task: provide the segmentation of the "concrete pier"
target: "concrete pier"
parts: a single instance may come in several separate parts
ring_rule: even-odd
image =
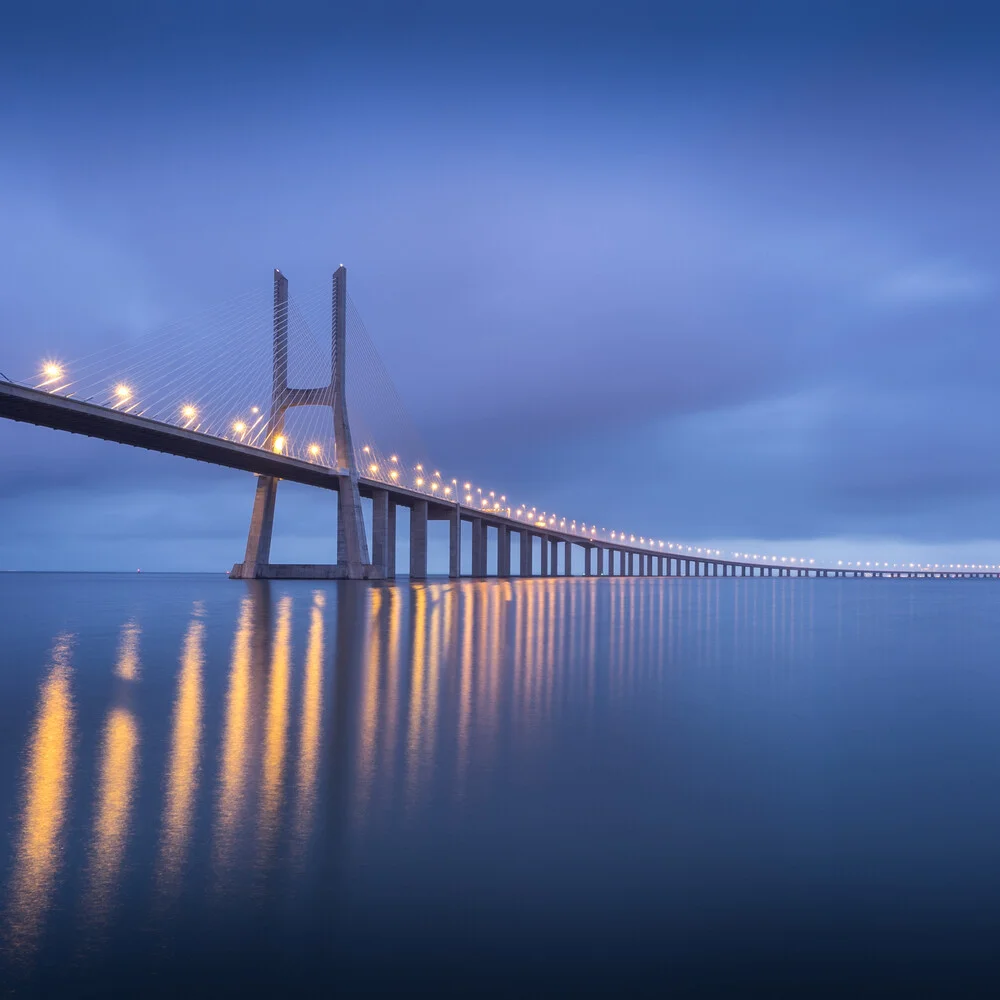
[[[471,518],[472,534],[471,573],[473,577],[481,578],[486,576],[487,561],[486,546],[486,525],[482,518]]]
[[[387,490],[381,490],[373,492],[372,543],[372,565],[380,570],[384,578],[389,578],[389,495]],[[395,532],[393,529],[391,543],[394,549],[395,543]]]
[[[497,577],[506,578],[510,576],[510,529],[505,525],[499,525],[497,528]]]
[[[456,507],[449,517],[449,577],[453,579],[459,578],[461,574],[461,552],[462,540],[460,508]]]
[[[531,533],[525,529],[521,529],[520,534],[520,542],[519,569],[521,577],[531,577],[533,570],[533,546]]]
[[[427,537],[428,515],[428,501],[414,500],[410,509],[410,555],[409,559],[410,573],[410,578],[421,580],[427,578]]]
[[[390,498],[388,504],[386,542],[386,579],[395,579],[396,573],[396,545],[397,541],[396,526],[396,520],[397,504]]]

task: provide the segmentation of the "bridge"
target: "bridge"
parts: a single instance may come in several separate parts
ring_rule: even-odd
[[[214,409],[191,401],[198,375],[174,338],[84,360],[79,367],[47,360],[34,381],[0,381],[0,417],[242,470],[257,476],[245,557],[230,570],[230,578],[361,579],[387,580],[396,578],[396,512],[400,506],[409,510],[409,577],[426,579],[429,522],[449,523],[449,577],[462,576],[463,521],[471,526],[471,577],[485,578],[491,561],[499,578],[512,576],[512,537],[519,538],[517,576],[573,576],[575,550],[581,551],[587,576],[888,578],[895,579],[1000,578],[1000,565],[845,562],[821,566],[806,558],[720,551],[596,526],[522,504],[515,507],[504,495],[405,461],[370,442],[355,448],[348,411],[348,299],[344,266],[333,274],[328,351],[312,350],[312,363],[303,373],[312,384],[291,385],[290,331],[311,332],[308,320],[289,298],[288,278],[275,270],[268,332],[271,342],[266,387],[245,368],[229,372],[228,381],[200,386],[203,397],[214,399]],[[278,483],[283,480],[334,491],[337,497],[337,562],[333,564],[275,564],[269,560]],[[231,310],[210,318],[228,345],[251,322],[245,311]],[[370,369],[378,363],[355,310],[355,341]],[[322,413],[294,436],[286,429],[296,407]],[[364,520],[362,499],[371,502],[370,532]],[[145,372],[146,393],[133,383],[136,372]]]

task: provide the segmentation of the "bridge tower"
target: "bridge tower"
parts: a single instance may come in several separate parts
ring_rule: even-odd
[[[278,478],[269,476],[258,476],[254,503],[244,561],[235,565],[229,575],[233,578],[265,578],[282,576],[363,579],[370,574],[371,568],[358,488],[358,478],[347,410],[345,369],[346,359],[346,268],[342,265],[334,272],[332,287],[332,333],[330,382],[323,387],[297,388],[288,386],[288,279],[275,269],[274,276],[272,397],[265,448],[276,449],[283,435],[285,411],[294,406],[330,406],[333,412],[334,430],[334,468],[338,483],[337,566],[283,566],[270,564],[269,558]]]

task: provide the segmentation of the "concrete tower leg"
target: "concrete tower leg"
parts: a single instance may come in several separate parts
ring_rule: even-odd
[[[548,540],[543,536],[539,536],[540,550],[540,576],[545,577],[549,575],[548,559],[549,551],[549,547]]]
[[[549,542],[550,556],[549,560],[550,564],[550,575],[554,576],[558,576],[558,548],[559,544],[556,539],[550,539]]]
[[[346,269],[342,264],[333,274],[332,297],[333,327],[332,378],[336,465],[339,470],[338,519],[338,564],[346,565],[348,579],[362,579],[365,574],[364,567],[370,563],[358,489],[353,446],[347,411],[346,386]]]
[[[248,579],[262,576],[269,561],[275,503],[278,480],[268,476],[258,476],[253,509],[244,560],[242,564],[236,564],[231,571],[231,577]]]
[[[563,575],[568,577],[573,575],[572,566],[572,543],[568,540],[564,542],[564,571]]]

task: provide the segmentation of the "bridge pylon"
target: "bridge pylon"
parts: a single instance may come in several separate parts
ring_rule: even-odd
[[[273,367],[271,404],[265,447],[280,451],[286,410],[295,406],[329,406],[333,411],[334,434],[334,466],[338,484],[337,565],[286,565],[270,563],[270,549],[278,478],[260,474],[258,478],[244,561],[233,566],[230,578],[334,578],[363,579],[373,575],[364,525],[346,400],[346,268],[342,265],[334,272],[332,286],[332,334],[330,383],[321,387],[301,388],[288,386],[288,279],[276,269],[274,273]]]

